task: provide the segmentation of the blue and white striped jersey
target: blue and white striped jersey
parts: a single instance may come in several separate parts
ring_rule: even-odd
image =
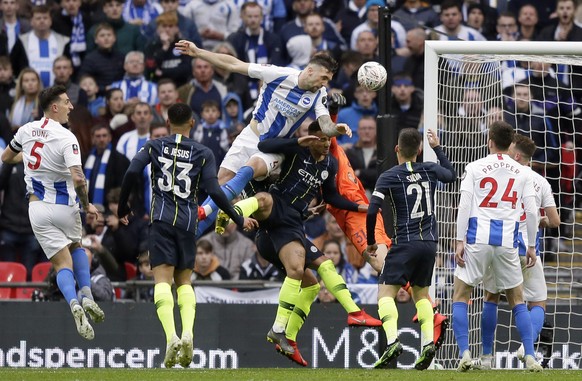
[[[10,144],[10,148],[16,152],[22,152],[24,165],[25,179],[28,194],[33,194],[41,200],[48,203],[73,206],[77,203],[77,197],[69,168],[73,166],[81,166],[81,156],[79,144],[75,135],[56,121],[44,117],[40,120],[31,122],[19,128]]]
[[[124,95],[124,101],[127,101],[133,98],[137,98],[142,102],[148,103],[151,106],[155,106],[158,102],[157,85],[153,82],[146,80],[144,76],[136,78],[125,77],[120,81],[113,82],[110,87],[113,88],[117,88],[121,89]]]
[[[485,244],[513,248],[518,246],[519,221],[523,212],[522,203],[523,198],[535,196],[532,173],[529,167],[523,166],[505,154],[491,154],[486,157],[468,164],[466,168],[460,191],[472,193],[471,206],[465,240],[469,244]]]
[[[326,105],[327,97],[327,90],[323,87],[315,93],[307,90],[303,90],[298,87],[299,70],[290,68],[269,65],[249,64],[248,73],[250,77],[262,80],[263,84],[252,116],[258,123],[257,127],[261,140],[278,137],[290,138],[309,114],[314,111],[316,119],[323,115],[329,115]]]

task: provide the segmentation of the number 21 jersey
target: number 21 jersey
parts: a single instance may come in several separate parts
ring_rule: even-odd
[[[461,192],[470,192],[472,196],[472,201],[465,241],[469,244],[476,243],[507,247],[517,247],[517,241],[520,217],[523,212],[522,205],[522,199],[528,197],[535,197],[535,193],[530,168],[520,164],[505,154],[491,154],[486,157],[471,163],[466,166],[464,177],[461,184]]]

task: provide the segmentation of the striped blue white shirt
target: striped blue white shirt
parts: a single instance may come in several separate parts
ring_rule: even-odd
[[[71,132],[56,121],[44,117],[40,120],[28,123],[19,129],[10,144],[10,148],[16,152],[22,152],[23,156],[25,179],[28,194],[33,194],[41,200],[48,203],[73,206],[78,202],[71,173],[69,168],[75,166],[81,167],[81,154],[77,138]]]
[[[310,113],[315,112],[315,120],[323,115],[329,115],[326,105],[327,92],[324,86],[315,93],[308,90],[303,90],[298,87],[298,78],[301,71],[295,69],[270,65],[249,64],[248,73],[250,77],[262,80],[263,84],[252,116],[258,123],[257,128],[259,132],[261,141],[268,138],[283,137],[290,138]]]
[[[530,167],[523,166],[505,154],[491,154],[486,157],[471,163],[466,166],[465,172],[460,191],[471,193],[471,206],[465,239],[468,244],[483,244],[513,248],[518,246],[519,221],[523,213],[522,202],[523,198],[535,196]]]
[[[137,98],[142,102],[148,103],[151,106],[155,106],[158,102],[157,85],[154,83],[146,80],[144,76],[137,78],[130,78],[126,76],[120,81],[113,82],[110,88],[117,88],[121,89],[124,95],[124,101],[127,101],[133,98]]]

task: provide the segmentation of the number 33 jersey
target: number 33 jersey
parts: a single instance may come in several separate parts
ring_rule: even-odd
[[[10,144],[10,149],[16,152],[22,152],[24,165],[25,180],[28,194],[33,194],[41,200],[49,203],[73,206],[77,203],[77,198],[69,167],[82,165],[78,140],[71,132],[56,121],[44,117],[40,120],[28,123],[19,128]]]
[[[178,134],[168,136],[148,141],[131,161],[139,162],[141,170],[151,162],[151,172],[153,195],[151,209],[151,221],[159,220],[187,231],[195,232],[198,218],[198,211],[197,194],[200,186],[211,180],[217,181],[216,165],[214,156],[211,150],[191,139]]]
[[[472,196],[471,206],[466,237],[466,242],[470,244],[476,243],[507,247],[516,247],[520,218],[523,213],[522,199],[528,197],[536,197],[530,168],[520,164],[505,154],[491,154],[486,157],[471,163],[466,166],[464,177],[461,184],[461,192],[469,192]]]

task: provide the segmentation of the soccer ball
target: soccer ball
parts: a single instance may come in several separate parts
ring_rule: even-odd
[[[385,68],[379,63],[374,61],[370,61],[365,63],[359,68],[357,77],[360,85],[365,88],[372,91],[377,91],[385,85],[387,78],[387,72]]]

